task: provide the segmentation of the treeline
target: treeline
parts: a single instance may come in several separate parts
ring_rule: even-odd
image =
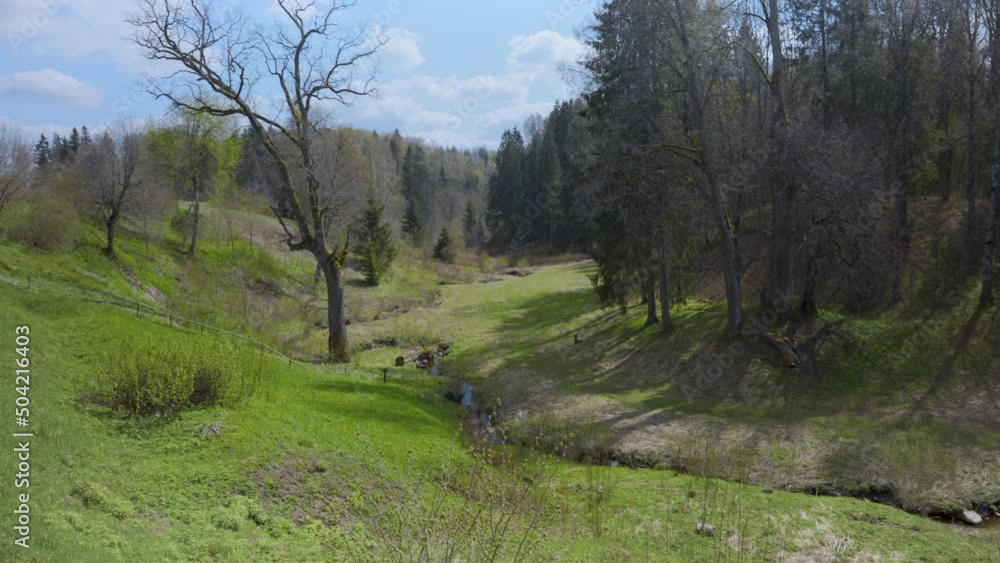
[[[589,238],[592,207],[591,182],[587,179],[595,158],[590,129],[583,102],[577,100],[558,103],[550,115],[544,119],[539,116],[529,119],[522,131],[515,129],[504,132],[497,152],[495,167],[489,179],[487,208],[488,244],[494,251],[516,255],[527,251],[542,252],[586,250]]]
[[[17,195],[36,200],[50,194],[50,187],[58,183],[74,213],[84,215],[97,208],[95,216],[106,232],[105,254],[115,255],[115,235],[121,223],[139,224],[160,218],[164,203],[173,198],[175,211],[169,225],[182,236],[187,255],[195,255],[202,216],[201,205],[211,200],[222,201],[247,192],[270,204],[284,217],[289,216],[276,171],[255,135],[227,119],[179,112],[158,123],[138,128],[120,122],[92,138],[86,125],[64,137],[42,135],[31,149],[13,129],[4,128],[3,145],[4,156],[4,207]],[[348,238],[354,235],[359,258],[376,251],[369,281],[378,284],[399,243],[429,250],[444,237],[450,246],[449,259],[461,242],[476,248],[484,242],[484,185],[492,154],[485,148],[470,150],[434,147],[403,137],[398,130],[388,135],[345,128],[322,130],[317,140],[323,155],[315,170],[324,185],[323,204],[338,210],[337,221],[328,223],[329,236]],[[46,241],[33,239],[29,241],[46,247]],[[451,234],[466,232],[464,239]]]
[[[948,250],[960,270],[980,272],[983,302],[992,300],[1000,194],[1000,137],[996,129],[1000,82],[1000,2],[992,0],[744,0],[723,4],[690,0],[607,0],[596,12],[594,24],[582,34],[591,51],[578,67],[585,84],[581,101],[561,105],[546,119],[528,123],[528,141],[515,129],[504,136],[490,183],[490,217],[495,245],[542,243],[556,246],[583,239],[599,266],[594,282],[605,302],[623,304],[635,294],[648,304],[648,321],[671,327],[670,302],[685,295],[688,281],[711,259],[726,290],[730,335],[742,330],[748,295],[764,309],[812,315],[824,302],[866,311],[912,297],[915,291],[914,237],[924,228],[911,209],[916,200],[943,206],[961,197],[963,214],[962,240]],[[747,240],[763,241],[766,272],[754,287],[745,287]],[[556,202],[554,214],[527,215],[539,193]],[[572,105],[570,134],[563,137],[565,106]],[[529,228],[517,227],[518,217],[529,217]]]

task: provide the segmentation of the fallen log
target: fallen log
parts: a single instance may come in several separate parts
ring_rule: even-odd
[[[795,344],[791,339],[768,332],[765,336],[769,343],[782,354],[785,367],[792,369],[798,368],[801,362]]]
[[[451,345],[442,343],[435,351],[428,349],[408,358],[401,355],[395,359],[395,367],[402,367],[409,363],[415,363],[418,368],[423,369],[430,369],[439,359],[449,355]]]

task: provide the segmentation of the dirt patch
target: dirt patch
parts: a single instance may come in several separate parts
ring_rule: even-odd
[[[250,479],[258,486],[260,497],[265,507],[285,515],[297,525],[302,525],[312,518],[321,521],[325,526],[332,527],[351,524],[354,520],[349,509],[352,495],[363,492],[369,485],[363,479],[363,465],[353,458],[345,455],[330,455],[325,457],[315,456],[288,458],[265,469],[252,473]]]
[[[160,305],[166,303],[166,297],[156,288],[146,283],[128,267],[122,266],[122,275],[129,283],[133,290],[138,294]]]

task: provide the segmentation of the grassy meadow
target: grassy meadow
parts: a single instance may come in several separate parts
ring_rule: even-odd
[[[5,278],[0,295],[0,333],[13,335],[15,325],[32,327],[32,548],[26,552],[4,541],[0,559],[32,561],[484,561],[990,561],[1000,557],[999,530],[947,524],[871,501],[823,494],[818,485],[885,486],[919,510],[961,505],[997,491],[995,470],[968,475],[974,456],[996,456],[997,431],[981,420],[930,416],[948,408],[944,371],[949,359],[924,348],[908,359],[886,355],[920,326],[920,319],[858,319],[823,313],[836,334],[817,336],[814,362],[793,375],[774,368],[763,347],[736,359],[732,377],[692,398],[683,393],[689,368],[723,346],[719,306],[695,300],[676,307],[677,331],[667,336],[641,326],[640,312],[600,309],[588,284],[589,264],[573,258],[556,265],[510,267],[487,257],[465,256],[449,267],[406,252],[383,288],[348,287],[354,362],[342,368],[270,359],[254,397],[231,406],[201,406],[169,416],[127,417],[87,400],[114,355],[129,355],[125,342],[188,347],[225,337],[166,326],[163,320],[90,301],[101,296],[132,300],[255,337],[305,361],[322,353],[321,307],[307,259],[281,252],[267,217],[242,211],[232,238],[221,211],[194,262],[167,233],[148,248],[138,229],[123,239],[117,265],[100,256],[98,232],[82,225],[64,247],[42,250],[8,240],[0,241],[0,275]],[[476,403],[497,408],[498,430],[508,436],[508,446],[492,446],[477,437],[475,417],[443,398],[448,382],[411,368],[391,368],[387,384],[382,375],[394,358],[442,343],[453,345],[443,371],[476,385]],[[996,333],[990,318],[980,318],[966,357],[988,358]],[[967,317],[959,304],[939,320],[942,335]],[[871,393],[854,392],[858,368],[879,365],[865,380]],[[956,374],[981,368],[972,358],[951,363]],[[917,413],[903,409],[921,391],[929,396]],[[0,461],[4,474],[14,474],[13,455]],[[957,449],[966,454],[953,465],[944,463]],[[711,535],[695,532],[700,522],[714,527]],[[9,405],[15,396],[9,385],[1,395]],[[13,359],[13,336],[2,357]],[[646,463],[624,467],[641,454]],[[255,221],[252,240],[244,221]]]

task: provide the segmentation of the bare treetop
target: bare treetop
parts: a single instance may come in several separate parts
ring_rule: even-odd
[[[349,106],[354,97],[376,96],[374,66],[369,64],[371,58],[387,40],[381,36],[372,37],[365,29],[350,32],[336,17],[356,4],[352,1],[307,2],[299,0],[277,0],[283,19],[272,29],[264,29],[237,13],[224,13],[212,3],[198,0],[142,0],[139,14],[128,20],[136,29],[132,40],[145,49],[148,59],[176,63],[183,67],[162,78],[151,80],[148,87],[152,94],[187,110],[219,116],[242,115],[279,131],[296,145],[304,141],[301,126],[310,123],[309,115],[316,106],[327,100]],[[259,101],[272,96],[281,96],[280,110],[267,111]],[[292,129],[287,124],[289,119],[297,125]]]

